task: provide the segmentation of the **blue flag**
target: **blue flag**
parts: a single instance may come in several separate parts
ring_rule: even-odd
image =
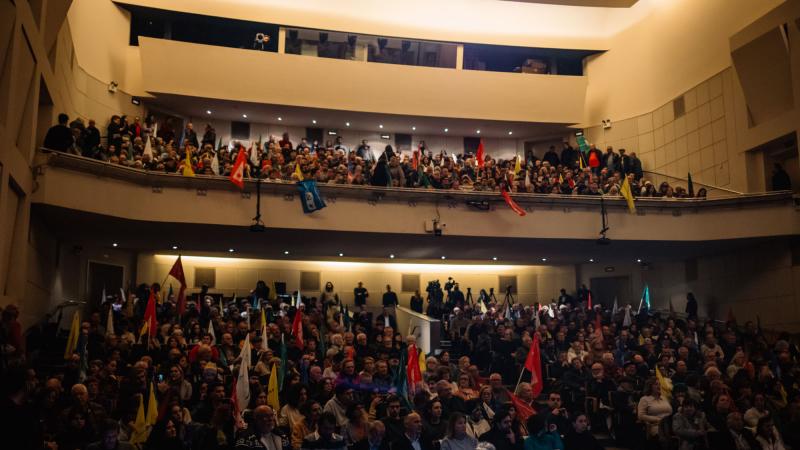
[[[300,198],[304,213],[311,213],[327,206],[321,197],[317,188],[315,180],[305,180],[297,183],[300,194]]]

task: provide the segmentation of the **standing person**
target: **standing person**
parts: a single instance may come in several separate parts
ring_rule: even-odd
[[[687,298],[687,302],[685,310],[688,319],[697,319],[698,308],[698,304],[696,299],[693,293],[689,292],[686,297]]]
[[[95,120],[89,118],[88,125],[84,131],[82,154],[87,157],[94,157],[97,147],[99,147],[101,139],[100,133],[96,126]]]
[[[792,189],[791,185],[791,181],[789,176],[787,172],[783,169],[780,163],[775,163],[772,176],[772,191],[788,190]]]
[[[391,307],[396,307],[398,304],[398,298],[396,293],[391,290],[391,286],[387,284],[386,287],[386,291],[383,295],[382,300],[383,306],[384,308]]]
[[[66,151],[70,149],[74,142],[74,138],[72,132],[68,126],[69,117],[66,114],[62,113],[58,115],[58,123],[48,129],[47,133],[44,140],[43,146],[48,149],[60,151]]]
[[[631,152],[630,157],[630,173],[633,173],[635,181],[638,181],[642,179],[643,175],[643,170],[641,161],[637,156],[635,152]]]
[[[418,313],[423,314],[423,305],[424,307],[423,299],[419,291],[420,290],[415,290],[415,291],[410,300],[410,309]]]
[[[363,282],[359,281],[357,286],[354,290],[354,302],[356,306],[360,306],[362,307],[366,305],[367,297],[368,299],[369,294],[367,289],[363,287]]]
[[[197,149],[199,146],[199,144],[196,132],[193,129],[193,124],[190,122],[188,122],[185,129],[184,133],[183,146],[190,144]]]
[[[472,450],[476,448],[478,443],[477,439],[467,433],[467,423],[465,415],[459,412],[455,412],[451,414],[448,423],[446,437],[441,442],[441,450]]]

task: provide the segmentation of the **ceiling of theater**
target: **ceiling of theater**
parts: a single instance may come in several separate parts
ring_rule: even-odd
[[[572,131],[567,124],[499,121],[385,114],[300,107],[293,106],[261,104],[167,94],[158,94],[157,98],[147,100],[147,105],[166,112],[175,113],[191,118],[194,122],[202,124],[204,120],[242,121],[251,123],[274,124],[295,127],[317,127],[325,129],[342,130],[348,129],[346,123],[350,123],[349,129],[387,133],[406,133],[420,135],[445,135],[444,128],[448,129],[446,135],[455,136],[494,137],[515,138],[535,140],[559,139]]]
[[[546,265],[584,264],[591,258],[598,264],[609,265],[629,263],[641,259],[647,263],[675,261],[733,251],[770,240],[766,238],[694,242],[686,241],[626,241],[613,239],[610,245],[598,245],[595,240],[539,239],[451,236],[432,237],[428,235],[342,232],[322,230],[297,230],[270,228],[264,233],[250,232],[246,223],[239,227],[203,224],[167,223],[129,220],[34,203],[33,211],[62,241],[83,245],[111,246],[113,242],[119,243],[117,250],[173,253],[172,246],[176,244],[183,255],[217,256],[266,259],[375,262],[389,262],[388,254],[396,254],[395,262],[420,263],[442,262],[441,256],[447,256],[447,263],[490,264],[495,256],[501,264],[542,264],[542,258],[547,258]],[[227,253],[228,248],[237,249],[234,254]],[[284,251],[291,251],[286,257]]]
[[[529,3],[536,3],[551,4],[573,6],[600,7],[604,7],[625,8],[633,6],[639,0],[502,0],[505,1],[511,1]]]

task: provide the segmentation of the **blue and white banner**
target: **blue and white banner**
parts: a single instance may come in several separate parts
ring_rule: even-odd
[[[315,180],[305,180],[297,183],[300,194],[300,198],[304,213],[311,213],[322,208],[326,207],[326,204],[320,195]]]

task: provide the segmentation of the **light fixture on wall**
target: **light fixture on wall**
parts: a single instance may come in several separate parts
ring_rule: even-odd
[[[107,90],[108,88],[108,92],[112,93],[116,93],[118,88],[118,83],[112,80],[108,85]]]
[[[608,129],[612,127],[612,123],[611,119],[605,119],[601,121],[604,129]]]

